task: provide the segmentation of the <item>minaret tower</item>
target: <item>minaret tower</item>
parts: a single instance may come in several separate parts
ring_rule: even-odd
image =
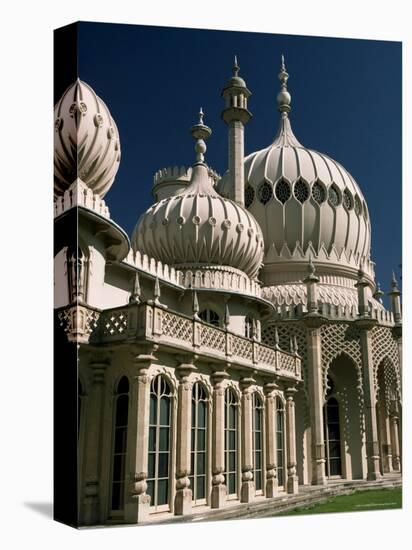
[[[252,116],[247,107],[247,101],[251,94],[242,78],[238,76],[239,68],[236,55],[235,55],[232,78],[228,81],[221,94],[225,101],[225,108],[222,112],[222,118],[229,127],[229,158],[228,162],[230,186],[229,198],[243,206],[244,202],[244,126],[248,123]]]

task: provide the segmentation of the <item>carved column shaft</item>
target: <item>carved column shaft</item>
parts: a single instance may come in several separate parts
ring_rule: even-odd
[[[150,496],[146,493],[147,489],[148,465],[148,437],[150,389],[149,377],[147,371],[151,363],[150,358],[138,357],[134,359],[136,367],[136,375],[133,380],[131,400],[132,404],[131,417],[129,422],[128,437],[128,447],[131,459],[130,465],[131,487],[131,497],[126,500],[125,509],[125,521],[129,523],[139,523],[147,520],[149,514],[150,502]]]
[[[391,431],[392,453],[393,468],[396,472],[401,470],[400,443],[399,438],[399,418],[395,415],[390,416]]]
[[[241,502],[251,502],[253,499],[255,494],[255,490],[253,478],[253,466],[252,417],[253,413],[252,400],[252,393],[250,390],[250,385],[255,381],[250,378],[245,378],[240,381],[242,389],[242,435],[241,439],[242,443],[242,473]]]
[[[323,410],[323,381],[321,359],[321,332],[319,327],[312,329],[308,329],[307,336],[308,370],[308,381],[310,400],[311,405],[310,410],[311,429],[312,451],[312,485],[323,485],[327,483],[325,472],[325,456]]]
[[[293,388],[288,388],[285,393],[286,395],[286,420],[287,442],[287,493],[294,494],[298,493],[298,477],[296,474],[296,439],[295,416],[295,408],[294,395],[297,389]]]
[[[370,331],[363,328],[360,332],[360,338],[362,355],[363,371],[364,401],[365,424],[366,440],[367,468],[367,480],[376,480],[381,478],[379,463],[380,461],[379,449],[377,419],[376,416],[376,400],[374,386],[373,368],[371,335]]]
[[[194,369],[193,365],[189,365],[181,364],[177,371],[180,378],[180,382],[178,392],[177,440],[176,463],[176,485],[175,508],[175,515],[183,515],[190,514],[192,509],[192,492],[190,488],[190,482],[189,478],[191,465],[190,463],[191,453],[191,408],[192,386],[188,379],[188,374]]]
[[[85,482],[84,491],[84,498],[83,521],[85,525],[93,525],[99,522],[100,514],[100,488],[99,484],[100,472],[101,428],[103,409],[104,379],[106,369],[108,364],[104,362],[100,363],[96,362],[89,365],[93,370],[93,383],[89,397],[86,433],[84,449],[84,478]]]
[[[276,388],[276,384],[267,384],[265,387],[266,400],[265,404],[266,420],[266,498],[272,498],[278,495],[278,486],[277,471],[276,467],[277,463],[276,446],[276,398],[273,394],[273,390]]]
[[[225,435],[224,431],[225,425],[225,392],[222,382],[228,375],[224,372],[215,372],[212,378],[214,386],[213,392],[212,445],[212,480],[211,503],[211,508],[221,508],[224,504],[226,500],[226,493],[225,478],[223,474],[225,468],[224,455],[225,445],[224,439]]]

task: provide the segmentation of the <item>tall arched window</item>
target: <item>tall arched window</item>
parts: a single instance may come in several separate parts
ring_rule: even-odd
[[[111,500],[111,510],[123,510],[124,506],[125,489],[126,467],[127,434],[128,418],[129,396],[129,382],[127,377],[123,376],[120,380],[117,386],[114,398],[114,408],[115,414],[114,423],[113,446],[112,473]]]
[[[255,490],[258,491],[262,491],[263,483],[263,403],[259,395],[255,392],[253,395],[253,413],[252,424],[253,458],[254,462],[253,467],[254,472]]]
[[[335,397],[329,397],[324,407],[324,421],[325,443],[326,471],[326,476],[338,476],[342,475],[341,456],[340,426],[339,413],[339,404]]]
[[[206,322],[215,326],[220,326],[220,318],[218,314],[214,310],[208,309],[203,309],[199,314],[200,319]]]
[[[195,503],[201,503],[205,501],[206,497],[207,459],[208,408],[207,393],[202,383],[198,382],[193,385],[192,396],[191,445],[191,475],[189,476],[192,492],[192,498]]]
[[[238,491],[238,406],[238,402],[236,394],[232,388],[227,388],[225,394],[225,477],[228,496],[237,495]]]
[[[277,399],[276,422],[276,428],[277,460],[277,475],[279,488],[285,485],[285,474],[284,470],[285,458],[284,459],[285,451],[285,444],[284,415],[284,408],[283,403],[280,398]]]
[[[171,462],[170,458],[171,440],[171,414],[172,410],[171,405],[172,394],[169,384],[163,376],[159,375],[151,382],[150,395],[149,438],[148,457],[148,467],[147,492],[151,497],[151,506],[157,508],[168,504],[169,500],[169,483]]]

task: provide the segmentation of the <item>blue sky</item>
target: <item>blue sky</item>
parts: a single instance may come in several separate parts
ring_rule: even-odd
[[[91,85],[108,105],[120,131],[122,159],[116,180],[106,197],[113,218],[130,234],[140,214],[154,202],[151,193],[153,175],[158,169],[172,165],[190,165],[194,162],[193,141],[189,132],[201,105],[206,113],[205,121],[213,130],[206,156],[207,163],[223,175],[227,167],[227,129],[220,116],[223,105],[220,92],[230,75],[234,54],[238,55],[241,73],[253,95],[248,104],[254,117],[245,130],[245,154],[269,145],[277,131],[279,116],[276,107],[280,54],[285,55],[293,106],[291,120],[295,135],[305,146],[327,154],[342,164],[356,179],[367,201],[372,225],[372,256],[376,264],[376,276],[384,291],[389,290],[392,269],[398,273],[401,261],[402,123],[401,89],[402,47],[400,42],[309,37],[285,35],[110,24],[80,23],[79,28],[79,77]]]

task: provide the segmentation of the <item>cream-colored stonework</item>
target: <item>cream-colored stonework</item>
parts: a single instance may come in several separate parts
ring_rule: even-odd
[[[201,110],[198,123],[192,127],[196,156],[193,167],[168,168],[155,173],[153,191],[156,202],[137,221],[131,239],[111,217],[103,197],[113,183],[120,158],[119,135],[108,108],[87,84],[77,80],[65,93],[55,108],[55,223],[61,234],[78,225],[76,244],[63,237],[56,240],[55,271],[56,324],[70,346],[77,346],[79,361],[79,516],[81,525],[146,522],[173,515],[185,516],[232,505],[296,494],[303,485],[326,485],[332,480],[376,479],[401,469],[401,379],[402,321],[400,295],[395,278],[392,282],[390,310],[385,309],[375,280],[370,250],[371,228],[367,206],[358,184],[340,164],[301,145],[293,133],[289,117],[291,97],[287,87],[288,75],[282,58],[278,107],[281,114],[280,128],[273,145],[244,157],[244,128],[252,115],[248,108],[250,93],[235,61],[233,74],[223,89],[223,119],[228,127],[228,171],[222,179],[205,163],[206,141],[211,135]],[[80,164],[67,153],[66,140],[82,145]],[[93,158],[101,168],[95,173],[86,160]]]

